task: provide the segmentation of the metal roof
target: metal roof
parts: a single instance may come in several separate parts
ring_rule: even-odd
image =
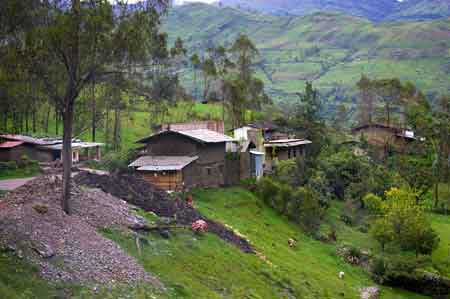
[[[308,140],[304,139],[282,139],[280,140],[274,140],[264,143],[264,147],[293,147],[297,146],[304,145],[312,144],[312,142]]]
[[[138,159],[129,165],[129,167],[137,167],[137,171],[159,171],[180,170],[198,159],[198,156],[191,157],[185,156],[143,156]]]
[[[138,141],[140,143],[145,143],[154,137],[166,134],[170,134],[170,133],[182,135],[192,139],[198,142],[205,143],[216,143],[229,142],[233,142],[236,140],[231,137],[211,130],[205,129],[199,129],[195,130],[183,130],[177,131],[179,130],[171,131],[173,130],[163,131]]]
[[[21,145],[25,142],[21,141],[8,141],[0,143],[0,148],[4,148],[7,149],[16,147]]]
[[[8,134],[0,134],[0,138],[6,139],[8,140],[21,141],[25,143],[28,143],[38,145],[47,145],[56,144],[61,142],[62,141],[58,139],[42,138],[42,139],[24,135]]]
[[[72,142],[72,147],[73,149],[88,148],[92,148],[101,146],[105,146],[104,145],[103,143],[87,142]],[[63,145],[62,143],[58,143],[60,144],[46,145],[40,146],[40,148],[48,149],[53,150],[62,150]]]

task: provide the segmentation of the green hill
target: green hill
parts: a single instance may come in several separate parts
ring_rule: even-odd
[[[260,50],[260,59],[256,66],[258,76],[265,81],[268,93],[277,99],[286,99],[293,98],[295,92],[301,90],[306,80],[312,80],[324,95],[332,96],[331,100],[351,97],[356,91],[354,87],[361,74],[366,73],[375,78],[394,77],[412,81],[428,94],[450,93],[450,18],[426,22],[411,22],[375,24],[366,19],[335,13],[317,13],[303,17],[282,17],[246,12],[228,7],[223,8],[201,4],[193,4],[173,8],[164,22],[164,30],[168,32],[171,41],[179,36],[183,38],[191,52],[201,52],[212,44],[229,44],[241,32],[248,34]],[[192,87],[192,73],[186,72],[184,76],[184,84],[188,87]]]

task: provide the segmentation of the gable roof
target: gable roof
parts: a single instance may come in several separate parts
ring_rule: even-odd
[[[174,130],[163,131],[142,139],[137,142],[140,143],[146,143],[155,137],[167,134],[175,134],[187,137],[197,142],[204,143],[214,143],[231,142],[236,141],[232,137],[213,131],[206,129],[199,129],[197,130],[192,130],[172,131]]]
[[[137,171],[159,171],[180,170],[198,159],[198,156],[189,157],[187,156],[144,156],[139,158],[135,161],[130,164],[129,167],[137,167]]]

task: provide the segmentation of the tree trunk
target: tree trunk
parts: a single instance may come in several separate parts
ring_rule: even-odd
[[[114,150],[116,150],[120,149],[120,109],[116,107],[115,112],[114,123],[113,142],[113,146]]]
[[[60,119],[58,111],[56,107],[55,108],[55,135],[58,136],[59,134],[59,121]]]
[[[96,112],[96,108],[95,89],[95,82],[93,82],[92,89],[92,142],[95,142],[96,140]]]
[[[32,110],[32,132],[35,133],[36,133],[36,107],[35,104]]]
[[[62,208],[66,213],[70,215],[72,211],[71,202],[70,204],[71,178],[72,156],[72,134],[73,112],[73,104],[69,102],[66,106],[63,116],[63,122],[64,126],[63,131],[63,148],[62,152],[63,170],[63,189]]]

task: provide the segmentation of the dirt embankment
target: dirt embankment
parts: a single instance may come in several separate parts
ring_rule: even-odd
[[[174,200],[169,197],[167,193],[151,185],[138,175],[132,174],[99,175],[91,173],[83,172],[75,177],[75,181],[79,184],[100,189],[116,197],[118,197],[146,211],[150,211],[161,217],[170,217],[175,219],[178,224],[185,225],[190,225],[195,221],[201,219],[205,220],[208,224],[208,230],[213,233],[217,234],[220,238],[237,246],[243,251],[247,253],[254,253],[252,246],[244,239],[233,232],[222,224],[208,219],[204,217],[195,209],[190,206],[183,200]]]
[[[69,216],[62,211],[60,201],[62,194],[61,182],[55,174],[40,177],[9,193],[0,202],[0,248],[15,251],[18,256],[25,258],[38,265],[42,276],[52,281],[60,281],[88,285],[112,285],[116,283],[122,283],[129,284],[141,281],[149,282],[158,287],[162,287],[161,283],[155,278],[146,272],[136,260],[128,255],[116,244],[99,233],[99,229],[111,227],[120,227],[124,229],[146,224],[144,220],[136,216],[128,203],[98,189],[79,188],[75,183],[72,187],[72,196],[73,214]]]

